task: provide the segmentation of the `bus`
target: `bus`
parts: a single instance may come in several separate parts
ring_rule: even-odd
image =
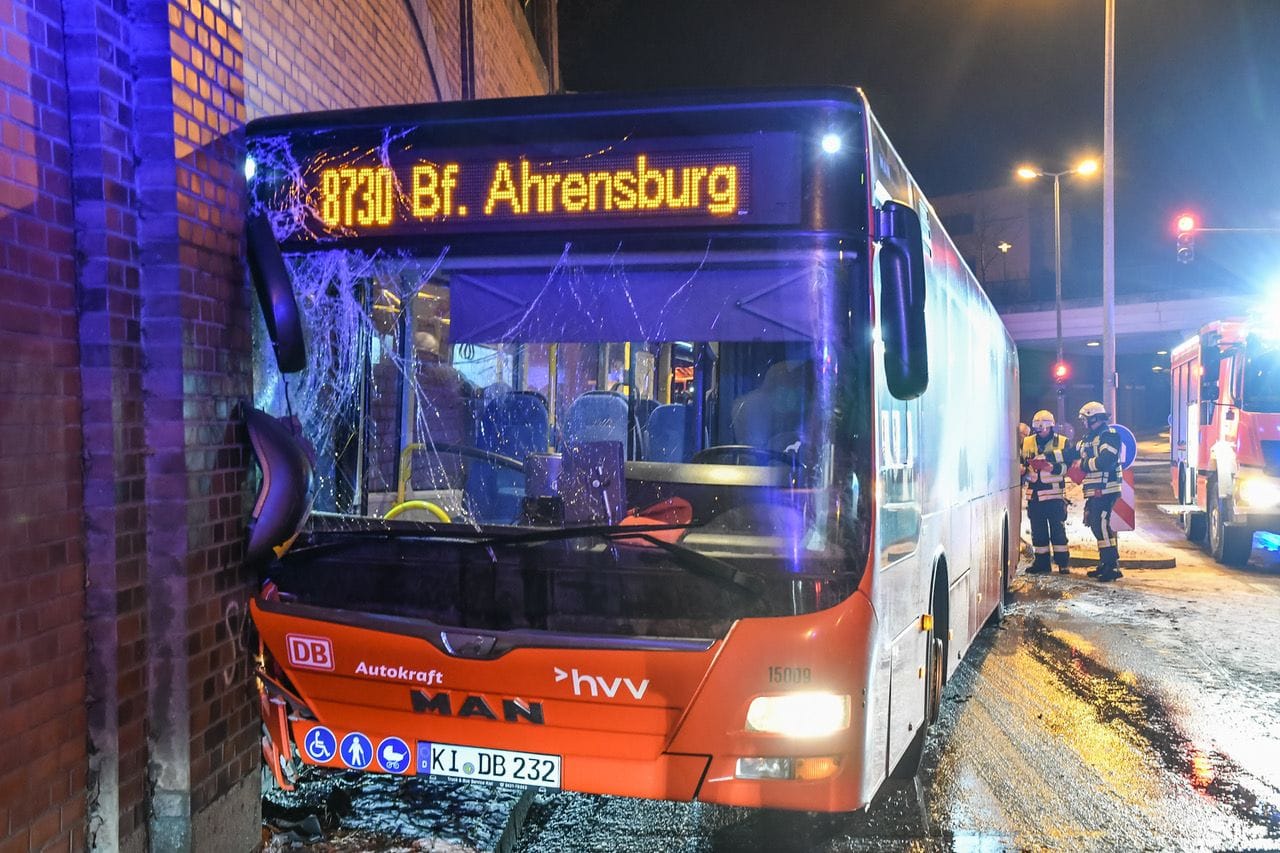
[[[1004,326],[856,88],[558,96],[391,107],[263,118],[247,126],[250,270],[264,310],[247,431],[262,472],[245,552],[263,580],[249,608],[257,634],[265,761],[281,786],[293,786],[301,765],[634,797],[827,812],[862,808],[891,774],[913,775],[945,684],[984,623],[1000,616],[1018,555],[1017,355]]]

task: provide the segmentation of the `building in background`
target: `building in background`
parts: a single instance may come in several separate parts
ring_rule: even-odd
[[[1039,408],[1057,412],[1059,394],[1063,395],[1065,416],[1070,420],[1083,402],[1102,398],[1100,208],[1095,187],[1063,184],[1061,213],[1063,348],[1066,375],[1058,381],[1055,376],[1057,356],[1055,297],[1053,194],[1039,181],[934,198],[934,206],[960,251],[1005,320],[1019,348],[1021,406],[1026,420]],[[1165,274],[1176,266],[1171,242],[1167,268],[1117,266],[1117,371],[1121,379],[1116,401],[1120,419],[1142,433],[1166,427],[1169,387],[1167,374],[1168,351],[1198,326],[1195,319],[1196,281]],[[1136,326],[1129,321],[1139,316],[1146,321]]]
[[[252,302],[242,266],[243,124],[269,114],[383,104],[546,93],[558,88],[555,0],[375,0],[338,4],[309,0],[143,0],[13,0],[0,6],[0,365],[0,753],[0,849],[248,850],[260,844],[259,726],[244,609],[254,581],[240,561],[249,511],[249,458],[236,411],[251,395]]]

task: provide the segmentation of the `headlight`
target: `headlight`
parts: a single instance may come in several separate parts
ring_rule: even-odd
[[[791,737],[823,737],[846,728],[850,725],[851,696],[815,692],[756,697],[751,703],[747,712],[746,727],[748,731],[779,734]]]
[[[1262,476],[1251,476],[1240,479],[1238,494],[1241,502],[1252,507],[1263,508],[1273,507],[1280,503],[1280,482],[1273,478]]]

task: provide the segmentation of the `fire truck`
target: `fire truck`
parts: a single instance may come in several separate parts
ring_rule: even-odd
[[[1198,334],[1178,346],[1171,354],[1171,482],[1188,540],[1201,541],[1216,560],[1228,565],[1244,565],[1249,558],[1255,532],[1280,530],[1280,336],[1275,329],[1241,320],[1220,320],[1205,325]]]

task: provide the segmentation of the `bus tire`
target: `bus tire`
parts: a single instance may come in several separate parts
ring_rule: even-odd
[[[998,601],[993,614],[993,618],[996,624],[1002,623],[1006,613],[1006,606],[1013,602],[1013,597],[1009,582],[1009,524],[1007,516],[1003,521],[1002,530],[1002,538],[1000,556],[1000,589]]]
[[[930,635],[928,648],[925,677],[926,681],[925,718],[918,727],[909,745],[890,774],[890,778],[898,780],[912,779],[917,775],[921,766],[928,730],[937,720],[940,715],[941,699],[946,661],[942,640]]]

